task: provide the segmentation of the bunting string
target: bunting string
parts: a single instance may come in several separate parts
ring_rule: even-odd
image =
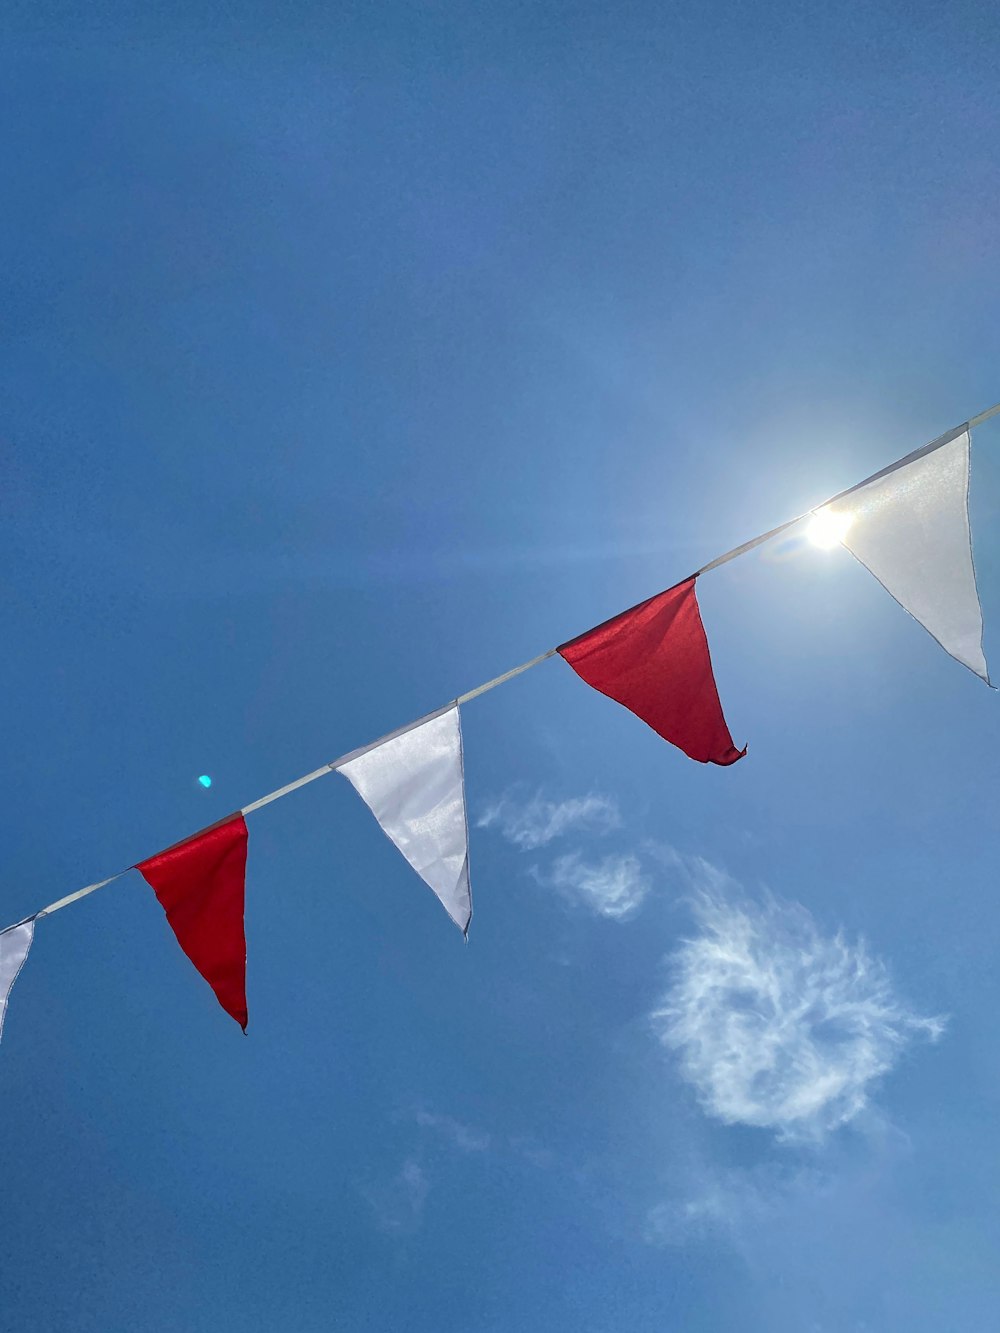
[[[208,874],[212,893],[227,892],[234,881],[231,865],[223,882],[216,867],[205,868],[203,846],[209,834],[219,842],[219,829],[236,828],[235,821],[240,821],[245,845],[243,818],[329,773],[343,770],[404,855],[435,890],[460,928],[467,929],[472,900],[465,906],[468,895],[468,853],[461,865],[459,832],[465,826],[464,785],[461,762],[460,706],[560,654],[586,681],[631,709],[667,738],[694,757],[729,764],[745,754],[733,748],[715,690],[706,641],[695,597],[695,580],[748,553],[822,511],[918,462],[964,437],[967,451],[969,432],[1000,413],[1000,402],[963,424],[949,431],[810,509],[710,560],[680,583],[563,645],[553,648],[481,684],[442,706],[305,774],[248,804],[231,817],[196,833],[177,846],[138,865],[143,875],[152,867],[163,877],[159,863],[170,854],[183,854],[184,862],[197,861],[196,872]],[[667,672],[667,679],[681,706],[689,699],[708,732],[692,739],[679,738],[672,732],[673,718],[662,719],[661,699],[653,710],[643,701],[651,665],[659,672]],[[397,793],[385,788],[384,773],[376,773],[371,760],[362,766],[358,761],[408,737],[403,764],[412,788],[403,807],[385,818],[377,807],[397,800]],[[134,865],[58,899],[0,932],[0,942],[30,925],[112,884],[133,869]],[[438,829],[442,819],[451,831],[444,840],[450,848],[447,858],[432,865],[420,864],[408,845],[414,835],[419,845],[428,825]],[[941,645],[988,682],[983,658],[983,670],[965,632],[965,651],[956,651],[908,602],[885,583],[888,591],[938,639]],[[691,650],[679,675],[674,659],[669,660],[649,646],[668,631],[675,634],[675,622]],[[245,1028],[245,1002],[240,997],[236,974],[238,958],[234,956],[226,959],[228,991],[223,1004]],[[621,643],[620,628],[626,628],[629,640],[641,620],[641,660],[632,661],[630,642]],[[171,918],[177,937],[206,978],[216,985],[206,968],[217,965],[215,959],[201,966]],[[417,814],[413,813],[413,784],[420,785],[426,779],[433,798],[425,792],[416,798]],[[453,712],[455,725],[444,721],[444,730],[428,726]],[[843,539],[843,543],[861,561],[856,541]],[[461,787],[460,799],[447,767],[450,763]],[[603,681],[610,662],[615,682]],[[184,930],[200,929],[199,921],[184,923]],[[968,488],[968,451],[965,457],[965,492]],[[240,888],[239,904],[240,930],[243,901]],[[388,753],[404,756],[398,745]],[[235,910],[235,898],[227,903],[227,910]],[[193,848],[192,852],[177,853],[177,848]],[[975,571],[971,571],[973,593],[975,593]],[[869,565],[876,577],[881,577],[879,571]],[[917,540],[924,529],[915,528]],[[232,849],[227,846],[224,853],[231,857]],[[194,949],[205,943],[196,939]],[[0,995],[0,1002],[5,1002],[5,993]]]

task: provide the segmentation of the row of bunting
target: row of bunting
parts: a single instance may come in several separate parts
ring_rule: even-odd
[[[973,565],[968,508],[971,433],[967,425],[914,453],[812,514],[812,521],[833,545],[840,541],[948,653],[989,684],[982,644],[983,624]],[[695,575],[555,649],[586,683],[622,705],[694,760],[729,766],[747,754],[735,746],[723,714],[697,599]],[[353,785],[392,842],[439,899],[453,922],[467,935],[472,913],[460,706],[457,701],[273,794],[279,796],[326,771],[339,770]],[[271,800],[269,796],[135,866],[153,890],[183,951],[213,990],[222,1008],[246,1031],[247,1019],[244,901],[248,834],[245,816]],[[0,932],[0,1035],[12,986],[27,957],[37,921],[56,908],[110,881],[103,881]]]

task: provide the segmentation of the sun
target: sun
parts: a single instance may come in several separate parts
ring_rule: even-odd
[[[842,543],[854,520],[854,515],[848,511],[835,511],[828,508],[821,508],[813,513],[805,533],[812,543],[822,549],[830,549]]]

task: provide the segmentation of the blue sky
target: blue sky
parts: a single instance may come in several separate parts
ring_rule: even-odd
[[[81,7],[44,3],[13,6],[0,62],[4,353],[0,361],[3,747],[7,762],[1,911],[8,921],[139,858],[676,581],[719,552],[837,491],[1000,398],[997,364],[998,44],[992,7],[587,4],[248,6],[206,17],[203,5]],[[250,1032],[244,1040],[177,948],[151,891],[134,875],[43,923],[12,999],[0,1060],[3,1114],[0,1309],[13,1330],[405,1330],[409,1333],[861,1333],[988,1328],[998,1306],[995,784],[997,698],[940,650],[849,557],[785,541],[705,578],[699,594],[728,722],[749,756],[730,770],[694,765],[553,660],[464,710],[475,913],[469,946],[335,774],[252,818],[247,894]],[[1000,661],[1000,428],[975,434],[972,515],[989,655]],[[756,1079],[754,1044],[732,1034],[750,1008],[779,1073]]]

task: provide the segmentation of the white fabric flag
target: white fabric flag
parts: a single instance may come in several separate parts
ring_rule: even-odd
[[[454,922],[467,934],[472,913],[462,741],[459,710],[458,705],[340,766],[340,771],[347,777],[374,814],[385,833],[438,897]]]
[[[968,506],[970,463],[970,434],[964,429],[954,440],[868,484],[829,508],[850,520],[840,540],[892,595],[953,657],[989,683],[988,670],[982,646],[983,622],[973,563]]]
[[[10,991],[27,957],[33,938],[34,921],[29,921],[0,932],[0,1037],[2,1037],[3,1028]]]

